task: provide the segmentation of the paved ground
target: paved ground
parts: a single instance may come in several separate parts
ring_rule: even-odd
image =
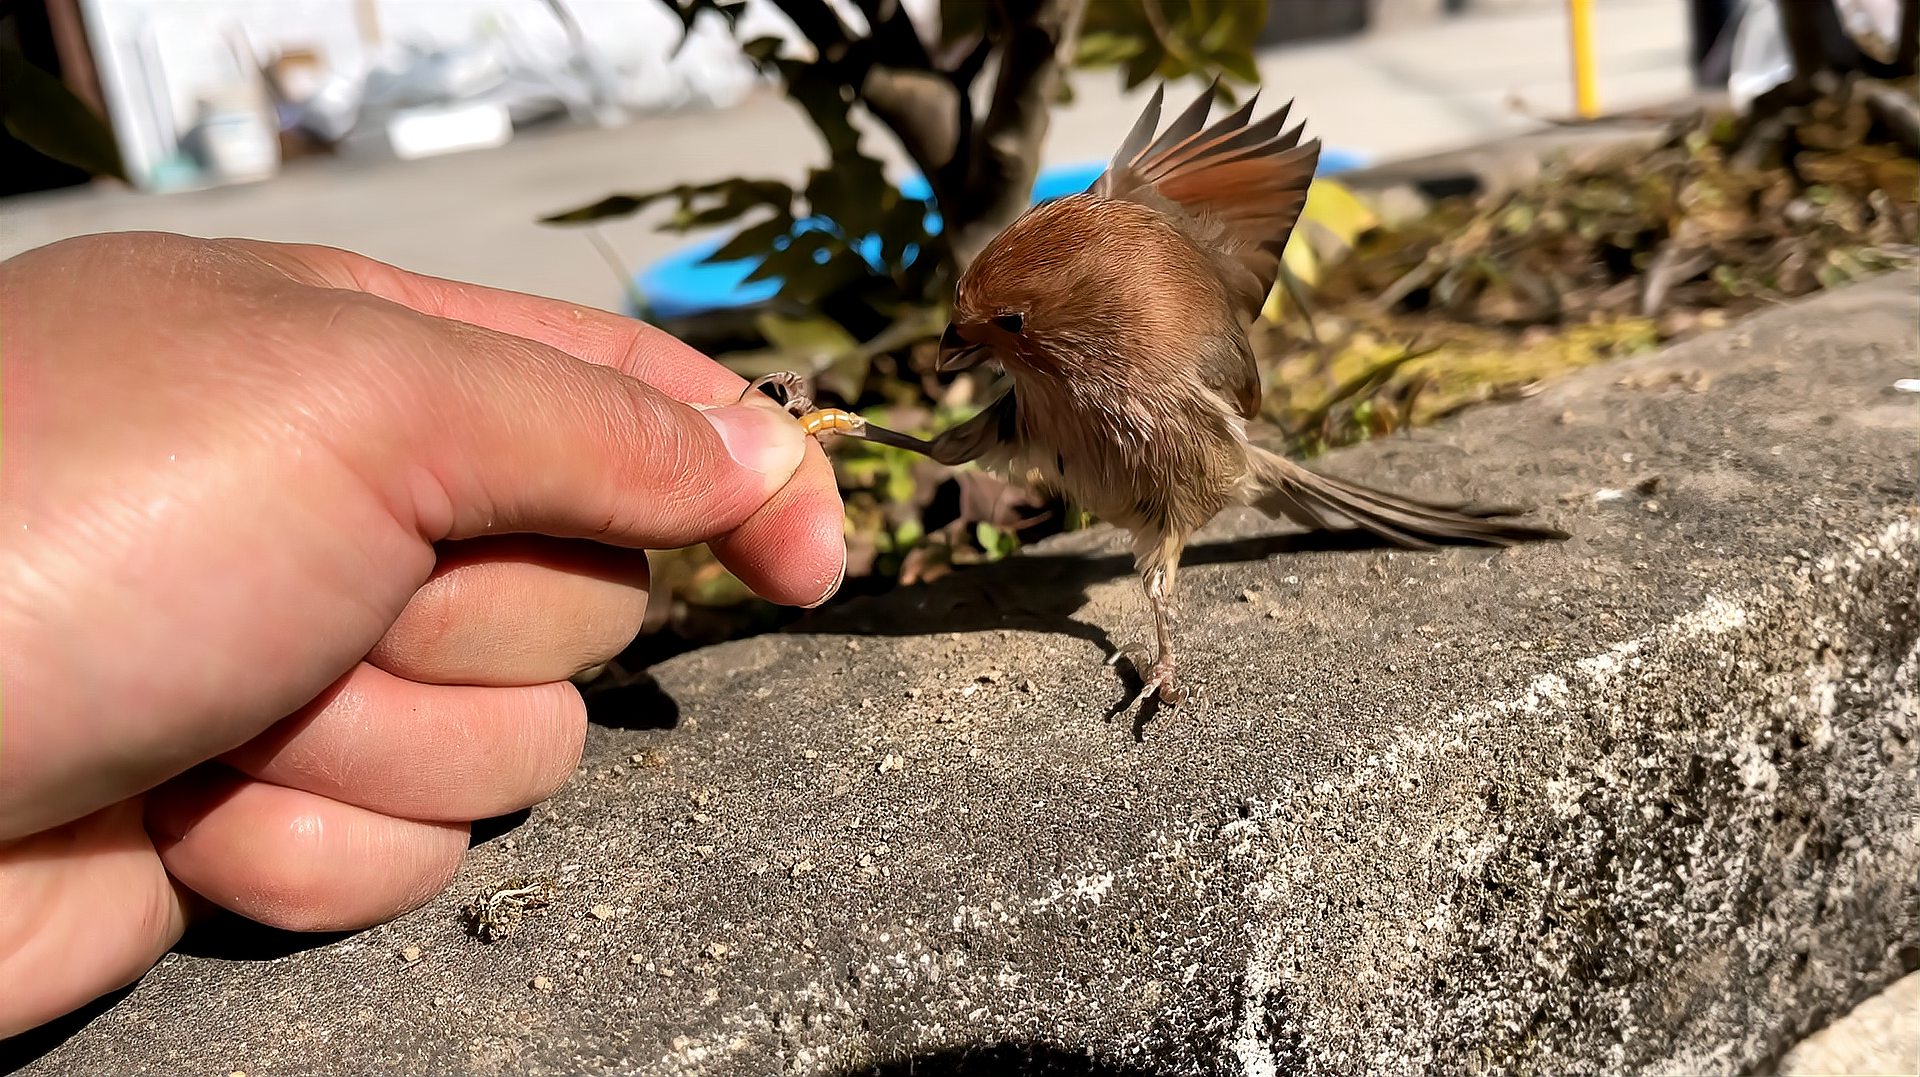
[[[661,115],[615,131],[572,130],[530,134],[499,150],[406,164],[306,163],[263,185],[156,197],[106,189],[58,193],[0,202],[0,258],[70,235],[103,230],[148,229],[322,243],[346,247],[418,270],[610,307],[621,300],[618,280],[579,233],[535,226],[536,217],[610,193],[743,174],[797,176],[823,155],[800,115],[770,92],[725,113]],[[1483,12],[1447,22],[1402,22],[1361,39],[1273,51],[1260,64],[1271,96],[1297,95],[1302,113],[1328,142],[1388,158],[1478,141],[1525,128],[1535,122],[1508,106],[1511,95],[1546,113],[1564,113],[1570,98],[1563,5],[1556,2],[1502,0]],[[1670,99],[1685,91],[1683,6],[1674,0],[1612,0],[1596,5],[1596,45],[1604,105],[1624,107]],[[1104,73],[1079,78],[1076,104],[1056,118],[1048,148],[1049,161],[1068,162],[1105,158],[1133,119],[1145,92],[1122,99],[1116,75]],[[631,221],[607,230],[628,264],[643,264],[684,242]]]

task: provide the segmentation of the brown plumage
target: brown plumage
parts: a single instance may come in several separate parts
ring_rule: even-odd
[[[977,459],[1012,476],[1059,491],[1132,537],[1135,557],[1154,616],[1158,648],[1143,672],[1143,690],[1177,706],[1187,695],[1177,684],[1171,606],[1180,555],[1193,533],[1227,506],[1244,503],[1317,529],[1346,520],[1401,546],[1424,548],[1441,539],[1496,544],[1566,535],[1550,528],[1495,521],[1319,475],[1247,441],[1246,423],[1258,414],[1262,389],[1247,333],[1275,284],[1283,251],[1303,207],[1319,156],[1319,141],[1301,142],[1301,127],[1285,128],[1289,107],[1253,122],[1254,101],[1207,127],[1211,91],[1201,97],[1156,138],[1163,93],[1157,91],[1105,173],[1088,192],[1036,205],[982,250],[957,283],[952,319],[940,349],[942,370],[964,369],[990,359],[1002,364],[1013,385],[977,416],[928,442],[869,425],[853,434],[957,464]]]

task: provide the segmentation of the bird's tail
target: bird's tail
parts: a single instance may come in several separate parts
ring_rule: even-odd
[[[1332,529],[1343,519],[1399,546],[1425,550],[1443,542],[1465,542],[1504,546],[1530,540],[1569,538],[1569,534],[1547,526],[1497,520],[1489,517],[1517,515],[1525,509],[1427,502],[1387,493],[1313,472],[1277,454],[1250,445],[1257,490],[1250,503],[1272,518],[1285,517],[1312,529]]]

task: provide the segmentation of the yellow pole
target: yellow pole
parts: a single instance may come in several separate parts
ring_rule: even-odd
[[[1582,118],[1591,119],[1599,114],[1592,55],[1592,35],[1591,28],[1592,0],[1568,0],[1568,11],[1570,23],[1572,64],[1576,112]]]

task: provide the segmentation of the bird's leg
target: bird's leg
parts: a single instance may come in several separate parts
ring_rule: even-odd
[[[1172,640],[1173,613],[1171,597],[1172,565],[1156,563],[1142,572],[1142,583],[1154,615],[1157,647],[1154,660],[1143,668],[1144,647],[1123,647],[1113,659],[1126,656],[1142,674],[1142,689],[1128,702],[1157,696],[1160,702],[1178,710],[1191,698],[1191,690],[1177,685],[1175,652]]]

